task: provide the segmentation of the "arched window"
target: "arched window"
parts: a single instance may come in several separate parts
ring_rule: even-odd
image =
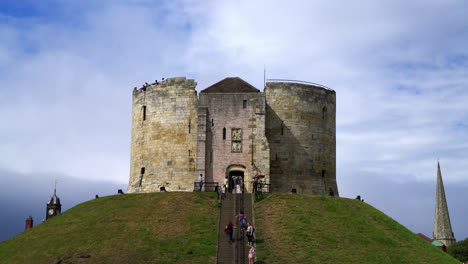
[[[227,139],[226,138],[226,128],[223,128],[223,140]]]

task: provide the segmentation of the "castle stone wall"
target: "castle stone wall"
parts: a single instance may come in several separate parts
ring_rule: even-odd
[[[255,107],[255,114],[250,121],[253,129],[253,162],[254,170],[258,171],[260,175],[266,176],[261,180],[266,183],[270,183],[270,148],[268,140],[265,134],[266,128],[266,99],[264,93],[263,95],[251,100]]]
[[[132,128],[130,176],[127,192],[131,193],[138,192],[153,192],[160,191],[160,186],[169,191],[193,191],[193,182],[197,181],[196,162],[203,162],[197,159],[198,119],[199,114],[197,110],[197,98],[195,90],[196,82],[188,80],[184,77],[170,78],[158,85],[149,86],[145,91],[133,90]],[[142,168],[145,169],[142,175]]]
[[[150,85],[145,91],[134,89],[133,94],[130,178],[127,191],[131,193],[160,191],[162,186],[169,191],[193,191],[194,183],[201,173],[205,182],[217,182],[222,185],[224,179],[231,172],[235,175],[244,175],[246,191],[252,192],[251,182],[255,174],[265,175],[264,181],[271,184],[271,192],[289,192],[293,189],[300,193],[338,196],[336,177],[336,96],[334,91],[314,85],[289,82],[268,82],[263,93],[239,78],[228,78],[211,86],[200,93],[199,100],[195,90],[196,82],[182,77],[168,79],[158,85]],[[238,139],[233,139],[233,129],[241,132]],[[241,149],[233,149],[233,142],[241,144]]]
[[[265,89],[266,103],[266,133],[270,146],[270,175],[273,192],[290,192],[294,187],[298,193],[328,195],[332,191],[334,195],[338,196],[336,180],[336,96],[334,91],[311,85],[283,82],[268,82]]]
[[[265,96],[261,93],[201,93],[200,95],[200,107],[206,107],[208,110],[207,126],[206,165],[206,180],[222,183],[230,169],[238,169],[244,172],[245,186],[250,193],[252,189],[251,182],[252,178],[256,173],[257,168],[260,174],[269,174],[269,160],[268,143],[264,134],[265,119],[264,114]],[[242,152],[232,152],[232,129],[242,129]],[[226,129],[225,139],[223,137],[223,129]],[[244,99],[247,103],[244,109]]]

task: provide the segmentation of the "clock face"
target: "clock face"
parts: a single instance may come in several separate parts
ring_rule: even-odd
[[[232,140],[242,140],[242,133],[241,129],[237,128],[238,129],[232,129]]]
[[[53,209],[49,209],[48,213],[49,215],[53,215],[54,214],[54,210]]]

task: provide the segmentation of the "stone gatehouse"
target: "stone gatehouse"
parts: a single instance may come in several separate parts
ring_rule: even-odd
[[[252,192],[252,179],[256,174],[264,175],[263,181],[271,185],[271,192],[289,192],[293,189],[300,193],[327,195],[331,194],[338,196],[336,177],[336,92],[321,85],[294,81],[268,81],[263,92],[238,77],[224,79],[203,90],[197,96],[195,80],[179,77],[168,79],[133,91],[130,177],[128,187],[128,193],[161,191],[161,187],[168,191],[192,191],[199,175],[207,182],[217,182],[221,185],[225,177],[238,176],[243,178],[247,192]]]

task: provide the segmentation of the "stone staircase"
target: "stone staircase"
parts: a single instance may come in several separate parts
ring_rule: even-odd
[[[244,193],[243,194],[227,193],[221,204],[220,218],[218,238],[217,263],[221,264],[248,263],[248,253],[247,238],[245,234],[240,228],[239,220],[235,216],[242,208],[247,218],[248,223],[252,221],[253,213],[252,198],[252,194]],[[229,243],[228,238],[224,231],[226,226],[229,221],[232,221],[235,227],[233,237],[233,243]]]

